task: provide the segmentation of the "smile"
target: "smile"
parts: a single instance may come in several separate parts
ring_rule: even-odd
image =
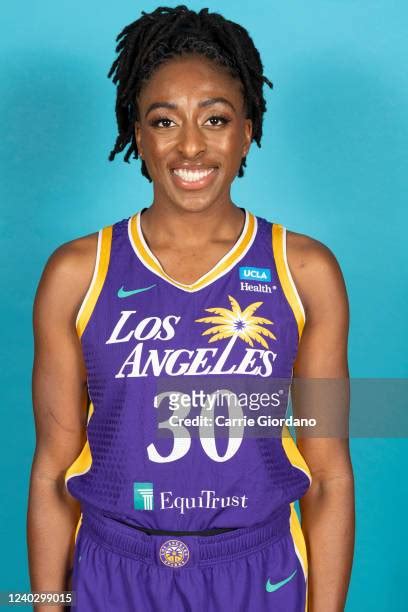
[[[193,170],[195,171],[183,169],[174,169],[173,172],[176,176],[180,177],[183,181],[191,183],[203,180],[207,176],[214,172],[215,168],[209,168],[205,170]]]

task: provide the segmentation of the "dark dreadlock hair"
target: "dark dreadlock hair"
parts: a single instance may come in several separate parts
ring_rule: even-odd
[[[263,115],[266,110],[266,104],[263,94],[263,82],[272,88],[273,84],[263,74],[263,67],[259,53],[246,29],[234,22],[228,20],[218,13],[210,13],[207,7],[197,12],[188,9],[185,5],[180,5],[175,8],[159,7],[151,13],[142,12],[142,17],[126,26],[116,38],[116,42],[120,40],[116,47],[117,58],[113,63],[107,76],[117,85],[117,93],[115,109],[118,128],[118,135],[114,147],[109,156],[109,162],[130,143],[123,160],[128,163],[132,153],[138,159],[138,151],[134,133],[134,124],[138,117],[137,98],[144,84],[160,64],[176,56],[188,54],[200,54],[225,67],[233,77],[239,78],[242,84],[246,110],[246,117],[251,119],[253,124],[253,139],[261,147]],[[151,182],[144,159],[140,171]],[[238,176],[243,177],[246,157],[241,160]]]

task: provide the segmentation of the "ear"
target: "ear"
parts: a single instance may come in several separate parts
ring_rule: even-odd
[[[141,128],[140,123],[139,121],[135,121],[134,128],[135,139],[136,141],[139,157],[143,159],[143,149],[141,141]]]
[[[249,151],[252,140],[252,136],[253,130],[252,120],[247,118],[248,119],[245,119],[244,127],[244,131],[243,148],[242,157],[246,157]]]

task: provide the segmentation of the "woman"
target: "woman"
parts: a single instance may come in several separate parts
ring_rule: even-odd
[[[118,56],[109,74],[117,85],[116,115],[120,132],[110,159],[128,146],[125,159],[141,157],[143,175],[153,183],[153,204],[98,232],[63,245],[49,259],[38,288],[34,307],[35,355],[33,388],[37,443],[32,470],[28,522],[32,590],[63,590],[72,585],[78,610],[266,610],[328,612],[343,610],[351,568],[353,543],[353,482],[347,439],[302,436],[296,445],[285,429],[277,437],[253,428],[249,417],[274,415],[272,404],[262,408],[232,402],[227,409],[210,407],[220,388],[236,398],[240,390],[273,390],[273,383],[297,378],[347,379],[348,302],[342,274],[331,251],[317,241],[262,218],[231,202],[230,189],[235,176],[241,177],[252,140],[260,146],[265,102],[261,89],[266,79],[259,54],[245,29],[204,8],[198,14],[183,7],[160,8],[127,26],[118,37]],[[216,421],[218,433],[231,415],[238,418],[215,443],[213,425]],[[301,497],[302,531],[293,504]],[[294,411],[303,414],[302,397],[295,394]]]

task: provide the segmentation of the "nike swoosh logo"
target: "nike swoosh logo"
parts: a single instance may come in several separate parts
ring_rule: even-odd
[[[118,290],[117,296],[120,298],[125,298],[130,296],[136,294],[149,290],[156,286],[156,284],[153,284],[153,285],[129,291],[125,290],[123,286]]]
[[[290,576],[283,580],[277,583],[273,584],[271,583],[269,579],[268,580],[266,584],[266,591],[269,592],[274,592],[276,591],[286,584],[294,577],[297,572],[297,570],[295,570]]]

